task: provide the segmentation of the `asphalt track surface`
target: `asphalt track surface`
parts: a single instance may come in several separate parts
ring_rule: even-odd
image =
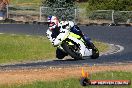
[[[116,26],[80,26],[80,28],[84,33],[84,34],[88,35],[91,39],[95,39],[100,41],[112,44],[120,45],[124,47],[124,50],[121,52],[115,54],[107,55],[100,56],[98,59],[92,59],[88,58],[83,60],[77,60],[75,61],[70,58],[66,60],[56,60],[45,61],[29,63],[22,64],[8,65],[0,65],[1,70],[2,69],[7,68],[22,68],[39,67],[37,68],[44,67],[65,66],[78,65],[82,65],[86,64],[90,65],[99,64],[107,64],[124,63],[131,63],[132,61],[132,27]],[[33,24],[35,25],[29,24],[0,24],[0,33],[18,34],[35,35],[44,35],[45,37],[45,34],[47,27],[46,25],[39,25]]]

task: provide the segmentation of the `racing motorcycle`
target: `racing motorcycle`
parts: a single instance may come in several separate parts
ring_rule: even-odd
[[[83,38],[79,35],[75,33],[73,33],[69,28],[69,31],[66,27],[64,30],[64,25],[63,27],[60,32],[60,33],[57,37],[54,44],[56,46],[60,49],[62,50],[73,58],[76,59],[82,59],[84,57],[91,57],[91,59],[95,59],[99,57],[99,51],[94,45],[91,41],[92,46],[93,44],[94,49],[90,49],[86,44],[86,43]]]

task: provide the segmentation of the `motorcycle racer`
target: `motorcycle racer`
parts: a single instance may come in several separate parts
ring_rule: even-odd
[[[46,35],[52,44],[55,46],[57,45],[57,41],[56,40],[58,39],[56,39],[58,35],[62,32],[65,32],[62,30],[70,29],[70,31],[76,34],[81,36],[84,40],[85,41],[88,48],[94,49],[94,45],[91,43],[89,38],[85,35],[84,35],[78,26],[73,23],[75,22],[69,21],[61,21],[59,22],[58,18],[55,16],[49,16],[48,19],[48,27],[49,27],[46,33]],[[59,48],[57,48],[56,53],[56,57],[59,59],[61,59],[68,55],[66,52]],[[63,37],[63,36],[64,35],[60,36]]]

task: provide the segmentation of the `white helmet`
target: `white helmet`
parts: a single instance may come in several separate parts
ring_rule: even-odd
[[[58,26],[59,22],[58,18],[55,16],[48,16],[48,25],[50,30],[52,30]]]

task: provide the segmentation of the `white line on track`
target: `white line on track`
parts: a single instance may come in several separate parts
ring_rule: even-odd
[[[124,47],[120,45],[110,44],[106,43],[111,47],[109,48],[113,47],[115,48],[111,49],[104,53],[101,53],[100,56],[104,55],[108,55],[118,53],[123,51],[124,49]],[[118,48],[118,49],[117,50],[117,48]]]
[[[0,33],[1,35],[5,33]]]

